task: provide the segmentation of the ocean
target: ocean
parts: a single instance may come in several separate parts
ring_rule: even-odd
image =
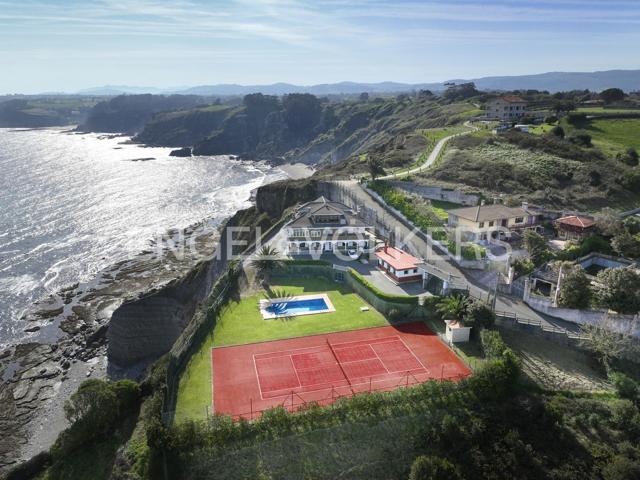
[[[100,270],[149,248],[150,242],[171,228],[183,228],[201,221],[218,223],[239,209],[249,206],[250,191],[262,185],[286,177],[284,171],[266,164],[235,160],[225,156],[184,158],[170,157],[168,148],[153,148],[127,143],[128,137],[99,134],[78,134],[59,129],[42,129],[30,130],[0,129],[0,347],[23,339],[28,335],[23,331],[28,325],[20,319],[32,303],[71,284],[89,280]]]

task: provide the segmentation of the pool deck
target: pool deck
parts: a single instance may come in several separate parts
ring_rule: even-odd
[[[321,294],[301,295],[297,296],[268,299],[261,299],[258,306],[261,314],[264,320],[269,320],[279,318],[327,313],[336,311],[329,297],[325,292]],[[316,299],[323,299],[328,308],[321,310],[309,311],[305,312],[289,313],[285,312],[281,313],[276,313],[268,311],[267,308],[274,303],[281,303],[297,301],[313,300]]]

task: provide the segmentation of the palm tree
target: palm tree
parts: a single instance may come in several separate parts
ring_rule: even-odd
[[[462,321],[466,313],[469,302],[467,297],[460,295],[449,296],[442,299],[436,306],[438,312],[446,319],[455,319],[459,321]]]
[[[266,283],[272,271],[277,268],[282,267],[284,264],[283,260],[279,258],[280,254],[276,248],[266,245],[261,248],[256,257],[249,263],[256,270],[256,277],[261,279]]]

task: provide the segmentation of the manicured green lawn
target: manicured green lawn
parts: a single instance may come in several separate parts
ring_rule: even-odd
[[[203,343],[199,351],[194,354],[181,379],[178,395],[175,420],[179,421],[187,419],[202,418],[206,415],[206,408],[211,405],[211,369],[210,352],[212,347],[216,346],[242,344],[293,337],[387,325],[386,319],[346,286],[323,278],[290,278],[282,279],[274,278],[271,283],[271,296],[282,297],[315,293],[327,293],[336,311],[327,313],[271,320],[264,320],[258,310],[259,299],[268,297],[265,291],[246,297],[239,302],[231,302],[222,313],[213,332]],[[359,311],[361,306],[369,306],[369,311],[364,312]]]
[[[456,203],[440,200],[431,200],[431,206],[434,213],[440,218],[445,221],[448,219],[448,215],[447,211],[453,209],[462,207],[462,205]]]

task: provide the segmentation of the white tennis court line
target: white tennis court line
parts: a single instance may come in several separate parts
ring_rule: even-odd
[[[367,381],[334,387],[337,389],[342,388],[346,389],[356,387],[362,385],[370,385],[387,382],[398,379],[404,377],[395,377],[393,378],[387,378]],[[304,394],[309,394],[317,392],[326,391],[330,391],[332,388],[323,388],[304,392],[297,392],[298,396],[302,396]],[[290,392],[266,398],[262,400],[271,400],[275,399],[288,397],[290,394]],[[421,381],[417,381],[420,383],[424,383],[429,380],[430,376]],[[426,373],[417,373],[417,375],[429,375]],[[364,391],[357,393],[363,393]],[[362,378],[367,378],[365,377],[359,377]],[[321,384],[315,384],[318,385],[323,385]],[[311,385],[312,388],[314,385]]]
[[[299,378],[298,371],[292,359],[292,354],[282,353],[284,352],[294,352],[304,350],[314,350],[324,345],[320,345],[312,347],[304,347],[258,354],[253,354],[254,368],[259,388],[261,400],[265,400],[260,384],[260,377],[257,372],[256,359],[256,355],[271,355],[282,352],[281,357],[288,356],[295,374],[299,386],[293,388],[303,388]],[[415,358],[426,374],[430,375],[431,371],[425,366],[401,337],[396,336],[381,337],[373,340],[385,340],[383,341],[376,341],[375,344],[379,344],[392,343],[399,340],[405,347],[411,355]],[[362,343],[366,340],[359,341],[345,342],[337,344],[332,344],[332,347],[354,344],[363,344],[368,346],[372,351],[387,373],[385,374],[390,374],[408,371],[403,369],[399,370],[389,370],[382,359],[378,355],[371,343]],[[367,360],[352,360],[353,361],[338,362],[344,365],[354,363],[362,362]],[[350,382],[352,386],[362,385],[369,382],[351,383],[351,379],[345,377],[345,381]],[[308,369],[300,368],[300,372],[312,370],[318,367],[306,368]],[[286,394],[265,398],[270,399],[288,396]],[[303,387],[313,387],[317,385],[324,385],[321,383],[306,385]],[[338,365],[337,361],[326,365]],[[385,381],[385,379],[373,381],[374,383]],[[386,375],[382,373],[376,375]],[[365,377],[355,377],[358,378],[367,378]],[[341,347],[344,349],[349,347]]]

